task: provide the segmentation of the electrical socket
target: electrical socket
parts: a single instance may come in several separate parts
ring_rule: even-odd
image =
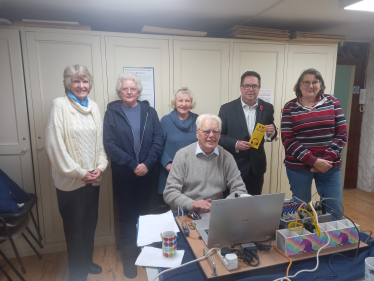
[[[221,249],[219,249],[218,251],[217,249],[217,254],[222,262],[228,270],[232,270],[238,268],[238,258],[236,254],[234,253],[226,254],[224,258],[221,254]]]

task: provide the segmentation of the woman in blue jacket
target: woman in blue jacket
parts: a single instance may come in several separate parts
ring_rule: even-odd
[[[136,227],[138,216],[148,214],[151,196],[151,185],[153,174],[153,169],[163,150],[163,133],[156,110],[149,105],[148,101],[139,101],[138,98],[142,90],[142,84],[140,78],[135,74],[126,72],[119,75],[116,87],[117,94],[122,99],[108,104],[104,119],[104,148],[111,160],[114,197],[118,200],[119,216],[120,240],[122,245],[124,274],[127,278],[134,278],[138,275],[135,263],[138,253],[136,242],[137,231]]]

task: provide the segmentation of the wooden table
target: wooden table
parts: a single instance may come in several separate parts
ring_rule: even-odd
[[[216,264],[216,270],[217,276],[213,276],[213,266],[209,258],[199,261],[201,267],[205,275],[208,279],[226,276],[236,274],[240,275],[245,272],[283,265],[286,268],[289,262],[289,260],[281,254],[273,247],[270,251],[263,252],[259,251],[257,253],[260,259],[260,264],[256,267],[251,266],[246,263],[238,262],[238,268],[233,270],[228,271],[219,258],[215,251],[212,251],[211,256]],[[203,249],[207,247],[203,240],[199,239],[199,233],[195,230],[190,230],[190,237],[186,237],[187,240],[196,258],[199,258],[203,256]],[[327,255],[339,252],[343,252],[357,249],[357,244],[350,244],[342,246],[324,249],[320,252],[319,256]],[[317,251],[304,253],[290,256],[292,261],[299,261],[311,258],[315,258]],[[360,250],[368,249],[368,245],[361,241],[360,242]],[[187,224],[193,220],[184,215]],[[181,227],[181,219],[176,221]],[[231,248],[231,245],[227,245],[220,248],[227,247]],[[275,246],[275,240],[271,242]]]

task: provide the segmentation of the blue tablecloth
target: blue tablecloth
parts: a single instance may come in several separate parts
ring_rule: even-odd
[[[370,256],[374,257],[374,249],[373,247],[374,241],[368,243],[370,248],[361,253],[353,263],[340,256],[335,256],[331,261],[332,266],[337,273],[337,277],[333,278],[319,278],[316,280],[329,280],[352,281],[364,276],[364,262],[365,258]],[[252,281],[271,281],[285,276],[288,264],[283,265],[253,270],[244,273],[252,276],[251,277],[235,276],[230,277],[230,276],[221,277],[220,279],[229,280]],[[197,262],[165,273],[160,276],[160,281],[203,281],[207,280],[202,270]],[[291,279],[293,281],[304,281],[313,280],[314,276],[328,274],[329,275],[333,274],[328,265],[328,261],[330,255],[320,257],[320,264],[316,272],[302,273],[296,277]],[[177,244],[178,250],[186,250],[182,261],[182,264],[186,263],[192,260],[196,259],[186,239],[183,234],[179,233],[179,238]],[[293,263],[289,273],[290,276],[303,269],[313,269],[316,265],[316,258],[306,260]],[[363,242],[369,237],[365,234],[361,232],[360,237]],[[343,253],[352,260],[356,253]],[[161,248],[161,242],[153,243],[152,246]],[[202,253],[198,253],[198,259],[204,254]]]

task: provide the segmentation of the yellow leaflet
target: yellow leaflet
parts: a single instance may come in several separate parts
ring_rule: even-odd
[[[249,141],[251,144],[252,142],[252,148],[258,149],[259,146],[263,138],[266,131],[266,125],[261,125],[263,124],[258,123],[255,128],[250,140]]]

